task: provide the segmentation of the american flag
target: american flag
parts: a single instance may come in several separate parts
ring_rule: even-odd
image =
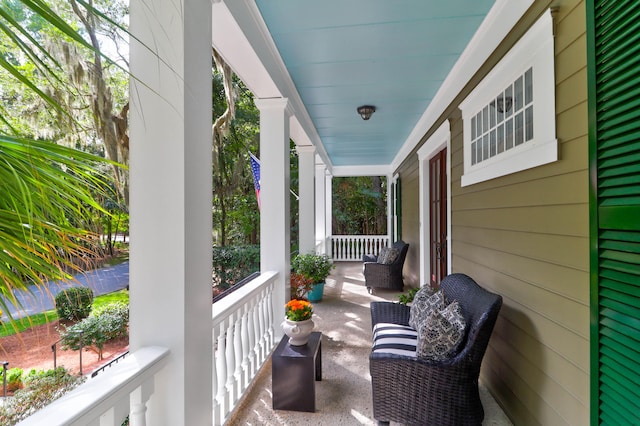
[[[261,204],[260,201],[260,160],[254,156],[251,152],[249,152],[251,164],[251,167],[254,179],[254,184],[256,195],[256,197],[259,209]]]

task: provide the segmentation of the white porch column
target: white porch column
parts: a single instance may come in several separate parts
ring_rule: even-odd
[[[325,221],[326,205],[325,200],[326,192],[325,188],[326,182],[325,176],[326,166],[322,161],[318,155],[316,155],[315,172],[315,244],[318,248],[318,254],[323,254],[327,252],[326,241],[326,219]]]
[[[325,174],[325,217],[325,233],[323,237],[323,240],[327,246],[325,254],[332,256],[332,249],[330,245],[331,244],[329,238],[332,234],[332,181],[333,177],[330,171],[326,169]]]
[[[169,364],[156,378],[155,391],[149,403],[146,423],[152,425],[212,425],[211,248],[212,244],[211,193],[211,1],[154,0],[153,4],[142,0],[131,0],[130,5],[130,29],[133,35],[130,46],[131,91],[130,220],[131,225],[130,264],[130,348],[134,351],[151,344],[170,348]]]
[[[261,179],[260,192],[261,206],[260,219],[261,271],[275,271],[279,272],[274,292],[274,320],[277,324],[284,316],[284,305],[289,298],[290,292],[290,209],[289,120],[291,114],[286,97],[272,99],[256,99],[255,103],[260,111],[260,139]],[[281,327],[275,327],[275,335],[278,340],[283,334]]]
[[[316,245],[315,236],[315,155],[315,147],[311,146],[297,146],[298,160],[299,200],[299,253],[308,253],[315,252]]]
[[[394,240],[398,240],[397,236],[393,230],[393,228],[395,221],[395,191],[392,190],[393,187],[392,182],[396,181],[392,174],[387,174],[386,178],[387,184],[387,236],[389,239],[389,245],[393,244]]]

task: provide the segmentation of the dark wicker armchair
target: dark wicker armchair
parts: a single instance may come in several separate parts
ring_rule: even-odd
[[[469,277],[463,274],[455,274],[445,277],[441,283],[441,287],[448,301],[458,300],[467,324],[466,335],[462,348],[453,358],[440,362],[429,361],[396,354],[372,352],[370,356],[370,371],[372,380],[373,414],[380,424],[387,424],[391,421],[409,425],[481,425],[485,414],[479,397],[478,381],[481,363],[502,304],[502,297],[481,288]],[[371,302],[372,323],[390,323],[408,325],[410,307],[392,302]]]
[[[402,291],[404,285],[403,278],[403,267],[409,246],[410,245],[401,240],[399,240],[392,245],[398,252],[396,259],[390,264],[377,263],[379,257],[365,254],[363,257],[363,272],[365,279],[365,285],[371,294],[373,288],[380,288],[397,290]]]

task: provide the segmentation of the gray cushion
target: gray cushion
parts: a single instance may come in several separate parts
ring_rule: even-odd
[[[419,324],[416,351],[417,357],[435,361],[443,361],[453,356],[462,342],[466,325],[458,302],[454,301],[441,311],[433,311],[424,323]]]
[[[433,311],[440,311],[446,307],[444,295],[441,290],[434,293],[434,290],[428,286],[423,286],[415,295],[410,310],[409,325],[417,330],[419,324],[425,321]]]
[[[382,248],[379,255],[377,259],[377,263],[382,264],[387,264],[385,265],[391,264],[395,261],[399,254],[398,250],[394,248],[385,247],[383,248]]]

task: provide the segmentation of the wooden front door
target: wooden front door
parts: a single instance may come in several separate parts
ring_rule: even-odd
[[[447,181],[446,174],[446,148],[429,160],[429,190],[430,246],[430,283],[431,287],[438,287],[440,282],[447,272],[447,190],[446,185]]]

